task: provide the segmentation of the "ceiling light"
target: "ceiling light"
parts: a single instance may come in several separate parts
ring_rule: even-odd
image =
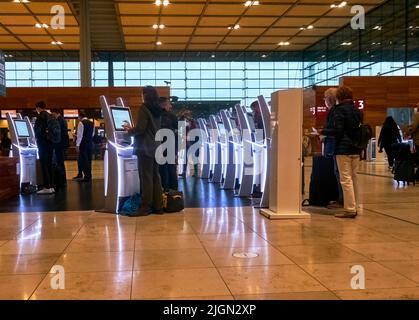
[[[236,30],[240,28],[240,26],[241,25],[237,24],[233,26],[229,26],[228,29],[231,30],[233,29]]]
[[[382,29],[382,27],[378,25],[374,27],[373,30],[376,30],[381,31]]]
[[[159,42],[155,42],[157,43],[155,44],[159,46],[163,44],[162,43],[161,41],[157,41]]]
[[[267,56],[268,55],[264,54],[260,57],[265,58],[267,58]]]
[[[216,57],[214,53],[213,55],[212,53],[211,58],[215,58]]]
[[[156,0],[155,3],[155,5],[160,6],[163,4],[163,6],[168,6],[170,4],[169,0],[162,0],[164,1],[160,0]]]
[[[38,23],[36,23],[35,26],[37,28],[42,28],[42,24]]]
[[[352,44],[352,42],[344,42],[340,45],[345,46],[351,46]]]
[[[291,44],[287,41],[285,42],[281,42],[277,45],[282,46],[287,46]]]
[[[306,28],[309,30],[313,29],[315,27],[312,25],[310,25]]]
[[[334,8],[342,8],[346,6],[348,4],[346,3],[348,2],[344,1],[340,3],[337,3],[333,4],[329,7]]]
[[[37,28],[43,28],[48,29],[49,27],[47,24],[43,23],[44,24],[38,23],[36,23],[35,26]]]
[[[419,9],[419,3],[417,6],[416,4],[416,9]]]
[[[259,5],[261,3],[258,1],[249,1],[251,0],[247,1],[243,4],[247,7],[255,5]]]
[[[60,41],[51,41],[51,44],[54,45],[61,45],[64,44]]]
[[[31,1],[27,0],[13,0],[14,3],[28,3]]]
[[[159,24],[155,24],[151,27],[153,27],[153,29],[164,29],[165,27],[165,25],[163,24],[157,25]]]

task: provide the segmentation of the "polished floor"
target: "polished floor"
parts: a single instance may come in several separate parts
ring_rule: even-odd
[[[188,208],[182,213],[133,218],[97,213],[93,211],[1,213],[0,218],[0,299],[419,299],[419,186],[397,186],[391,178],[384,163],[363,163],[360,176],[362,208],[358,217],[352,220],[338,220],[326,209],[317,209],[310,219],[274,221],[267,220],[251,207]],[[65,289],[53,290],[50,285],[54,275],[49,271],[53,265],[63,266],[65,273]],[[365,290],[356,290],[352,288],[352,266],[362,266],[365,271]]]
[[[76,161],[68,161],[66,164],[68,181],[66,187],[52,195],[21,195],[0,203],[0,214],[3,212],[16,212],[20,211],[31,212],[80,211],[91,210],[101,210],[104,206],[104,198],[103,161],[93,161],[92,172],[92,182],[88,183],[81,183],[70,180],[77,175],[77,166]],[[230,190],[220,190],[218,186],[205,180],[197,179],[189,176],[185,179],[179,178],[179,190],[183,191],[185,196],[185,206],[190,208],[209,207],[225,207],[248,206],[253,202],[250,199],[234,197],[234,192]]]

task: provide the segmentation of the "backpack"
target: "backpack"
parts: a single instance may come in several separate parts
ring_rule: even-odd
[[[369,142],[373,135],[373,131],[370,125],[368,124],[363,124],[362,122],[362,118],[363,117],[359,116],[359,124],[353,136],[352,140],[352,144],[354,147],[362,150],[367,148]]]
[[[183,193],[179,191],[173,190],[163,193],[163,205],[164,211],[169,213],[182,211],[184,208],[184,204]]]
[[[58,120],[56,119],[51,115],[48,116],[47,127],[48,130],[47,135],[47,139],[51,142],[55,144],[60,143],[61,141],[61,128]]]

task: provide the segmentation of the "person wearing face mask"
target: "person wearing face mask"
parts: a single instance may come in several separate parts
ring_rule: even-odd
[[[334,161],[334,170],[337,181],[338,187],[339,196],[337,201],[332,201],[327,207],[330,209],[343,208],[343,194],[342,187],[340,183],[339,171],[337,165],[335,151],[336,141],[333,136],[327,136],[323,139],[325,154],[324,156],[333,157]],[[328,129],[333,128],[334,124],[333,121],[334,117],[334,113],[336,109],[336,96],[337,88],[330,88],[324,92],[324,97],[325,105],[328,109],[328,113],[325,126],[322,133],[327,132]]]
[[[333,112],[330,116],[330,126],[322,130],[321,134],[335,139],[334,153],[339,171],[341,185],[343,190],[344,212],[337,213],[334,217],[343,218],[354,218],[357,216],[358,200],[358,195],[357,172],[360,160],[360,149],[355,146],[354,142],[359,125],[362,121],[362,115],[359,109],[355,107],[354,103],[352,90],[348,87],[344,86],[340,86],[336,92],[336,105]]]

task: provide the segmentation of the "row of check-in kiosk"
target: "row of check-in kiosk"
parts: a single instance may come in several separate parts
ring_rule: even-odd
[[[263,128],[257,128],[252,114],[248,112],[244,106],[238,105],[232,110],[221,110],[218,114],[212,115],[207,119],[200,118],[197,120],[200,131],[202,133],[199,157],[199,176],[203,179],[207,179],[212,183],[219,184],[221,189],[230,190],[235,190],[235,195],[239,197],[250,197],[261,192],[262,196],[256,207],[268,207],[268,155],[271,138],[270,120],[270,109],[264,97],[260,95],[258,99],[263,124]]]
[[[258,190],[262,195],[256,206],[263,208],[260,212],[271,219],[296,218],[306,218],[310,216],[301,211],[302,162],[301,145],[302,129],[303,89],[291,89],[274,92],[271,96],[272,107],[269,106],[263,96],[258,97],[263,126],[257,130],[252,115],[242,106],[238,105],[232,110],[223,110],[207,119],[198,119],[198,125],[200,129],[198,145],[199,153],[199,177],[219,185],[221,189],[234,190],[237,197],[251,197]],[[122,98],[118,98],[114,104],[109,104],[105,96],[100,96],[100,102],[105,122],[105,132],[107,139],[107,148],[104,161],[104,184],[105,206],[101,211],[120,214],[122,201],[141,192],[136,157],[134,153],[133,138],[124,131],[123,124],[128,123],[134,125],[129,107],[125,106]],[[8,113],[7,118],[12,140],[12,156],[19,157],[19,170],[21,184],[37,185],[42,183],[37,175],[36,163],[39,155],[32,123],[28,117],[23,118],[19,113],[14,119]],[[187,162],[188,156],[186,149],[180,148],[178,157],[182,162]],[[184,169],[184,165],[179,165],[179,175]]]

